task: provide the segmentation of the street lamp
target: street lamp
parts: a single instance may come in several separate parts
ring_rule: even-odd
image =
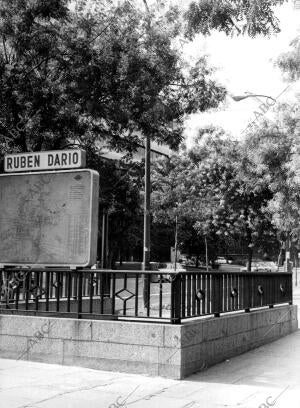
[[[144,200],[144,228],[143,251],[143,270],[145,271],[150,269],[150,190],[151,186],[150,179],[150,165],[151,153],[150,136],[146,134],[145,139],[145,183],[144,187],[145,191]]]
[[[276,102],[276,101],[273,97],[261,94],[255,94],[248,92],[244,95],[230,95],[233,100],[237,102],[238,102],[247,98],[253,97],[257,98],[258,97],[262,97],[270,99]]]
[[[145,183],[144,190],[145,188],[144,201],[144,225],[143,248],[143,271],[146,271],[150,269],[150,199],[151,187],[150,174],[151,152],[151,147],[150,136],[148,133],[145,137]],[[149,293],[149,282],[150,276],[144,273],[143,278],[143,299],[144,307],[148,307]]]

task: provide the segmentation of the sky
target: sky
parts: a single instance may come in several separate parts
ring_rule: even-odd
[[[216,32],[209,37],[197,36],[192,44],[185,45],[184,51],[187,58],[192,59],[204,54],[209,55],[209,60],[212,65],[218,68],[215,76],[227,88],[229,95],[241,95],[248,92],[271,96],[279,102],[293,99],[295,93],[300,92],[300,81],[292,84],[287,91],[283,92],[288,85],[279,69],[273,65],[277,57],[283,52],[288,51],[290,42],[300,33],[300,10],[294,10],[294,2],[290,1],[276,9],[276,14],[280,21],[281,33],[268,38],[263,37],[252,39],[248,37],[228,37],[224,34]],[[254,112],[259,110],[260,103],[265,102],[264,98],[257,99],[251,98],[238,102],[228,96],[219,111],[201,113],[192,115],[186,122],[185,136],[187,145],[191,147],[198,128],[209,124],[220,125],[235,138],[239,139],[243,137],[243,132],[250,122],[255,119]],[[271,110],[266,115],[272,115]]]

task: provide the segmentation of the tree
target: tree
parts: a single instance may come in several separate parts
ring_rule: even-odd
[[[153,200],[155,220],[165,219],[166,222],[173,222],[176,211],[183,220],[189,220],[189,222],[210,249],[210,260],[214,260],[217,254],[217,248],[224,245],[228,239],[243,239],[248,249],[248,266],[251,271],[251,265],[253,250],[258,248],[264,242],[274,242],[275,232],[271,222],[271,216],[268,210],[268,203],[273,197],[266,179],[260,177],[246,153],[242,144],[228,139],[222,131],[211,128],[201,130],[201,134],[191,152],[173,158],[167,163],[155,168]],[[176,208],[173,203],[177,203]]]
[[[180,51],[172,46],[172,40],[179,30],[173,10],[160,16],[152,15],[152,25],[147,24],[147,15],[139,9],[131,7],[126,1],[117,6],[98,0],[92,0],[93,10],[84,8],[84,1],[78,2],[79,6],[73,11],[68,7],[68,0],[57,0],[48,4],[41,0],[35,2],[19,0],[1,0],[0,22],[2,46],[0,50],[0,74],[1,90],[0,94],[2,135],[1,140],[8,150],[28,151],[53,148],[58,149],[74,143],[87,148],[93,147],[98,139],[106,140],[112,147],[130,152],[136,148],[138,139],[136,130],[174,146],[178,145],[182,136],[182,126],[184,115],[218,105],[225,95],[225,90],[210,79],[211,70],[203,57],[194,66],[188,67],[183,61]],[[176,130],[169,125],[176,120]]]
[[[300,137],[300,119],[298,105],[293,106],[285,104],[278,105],[275,120],[265,120],[258,123],[256,132],[250,132],[246,141],[248,152],[260,173],[262,178],[267,179],[273,196],[268,205],[269,210],[272,215],[272,221],[277,230],[278,236],[278,240],[281,241],[281,250],[278,258],[282,259],[283,249],[286,248],[294,253],[299,245],[300,199],[299,190],[300,186],[299,171],[299,159],[300,151],[299,147]]]
[[[261,175],[262,178],[266,178],[269,182],[270,189],[274,197],[269,201],[268,208],[272,216],[272,221],[277,230],[278,239],[281,243],[281,247],[278,259],[282,259],[284,249],[291,252],[296,261],[297,257],[297,253],[300,248],[300,236],[299,232],[300,212],[300,199],[299,190],[300,186],[299,169],[300,145],[300,129],[299,98],[297,95],[295,103],[284,103],[277,106],[274,119],[270,120],[261,120],[257,122],[256,131],[249,132],[246,142],[248,151]],[[289,81],[297,80],[300,76],[300,56],[299,52],[300,38],[299,36],[292,41],[290,50],[282,54],[277,60],[277,64]]]
[[[272,204],[272,208],[274,215],[274,221],[277,225],[281,234],[281,239],[284,249],[294,252],[295,264],[297,264],[297,253],[300,248],[300,236],[299,232],[300,212],[300,198],[299,193],[300,181],[299,177],[300,137],[299,95],[297,95],[295,104],[281,104],[278,109],[276,120],[272,123],[268,123],[269,129],[276,127],[277,132],[281,133],[283,142],[279,143],[278,149],[281,153],[282,160],[281,164],[282,172],[279,179],[282,182],[277,186],[275,199]],[[291,47],[289,51],[282,54],[277,60],[277,64],[290,83],[300,78],[300,36],[298,35],[290,44]]]
[[[235,141],[220,138],[222,134],[214,132],[197,152],[193,148],[193,160],[197,160],[200,165],[204,191],[210,190],[210,216],[203,222],[198,221],[197,226],[203,233],[210,232],[226,240],[230,238],[244,240],[248,249],[248,267],[250,272],[253,252],[261,246],[262,242],[270,242],[270,237],[274,237],[274,230],[271,223],[271,217],[267,209],[267,205],[272,196],[266,179],[261,178],[257,171],[256,167],[252,165],[252,159],[247,155],[243,144]]]

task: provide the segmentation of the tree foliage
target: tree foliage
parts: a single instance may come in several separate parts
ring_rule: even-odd
[[[222,131],[210,128],[204,130],[193,149],[181,156],[172,157],[169,162],[160,164],[154,169],[154,186],[153,197],[154,219],[167,222],[174,222],[175,213],[182,221],[182,226],[195,229],[199,237],[206,237],[210,242],[222,247],[226,241],[235,240],[243,240],[248,248],[249,260],[249,266],[251,262],[253,249],[266,248],[265,242],[273,242],[276,237],[268,204],[273,196],[268,184],[268,180],[261,175],[249,156],[243,144],[229,139],[222,135]],[[181,235],[185,235],[182,229]],[[212,258],[218,254],[214,253]]]
[[[173,12],[151,16],[151,25],[147,13],[129,5],[126,1],[117,6],[97,0],[93,0],[86,9],[84,1],[78,2],[74,11],[67,0],[59,0],[49,3],[39,0],[33,2],[29,0],[2,0],[0,6],[0,67],[1,141],[8,150],[30,151],[53,148],[59,149],[73,143],[91,149],[98,140],[106,140],[111,146],[120,150],[133,151],[137,145],[137,131],[174,146],[178,145],[182,137],[182,122],[186,114],[216,106],[225,97],[225,90],[210,78],[212,71],[202,57],[193,67],[182,60],[181,52],[172,45],[172,40],[177,34],[179,27]],[[176,127],[171,125],[176,121]]]
[[[281,54],[275,64],[287,75],[288,79],[292,80],[296,80],[300,78],[300,36],[298,36],[290,43],[290,50]]]
[[[253,140],[252,147],[260,166],[269,174],[270,180],[270,185],[275,196],[269,205],[273,215],[273,221],[277,228],[283,248],[288,248],[297,251],[300,247],[300,231],[299,227],[300,219],[300,197],[299,193],[300,183],[300,170],[299,166],[300,152],[300,129],[299,96],[296,96],[296,101],[293,103],[284,103],[279,105],[274,120],[262,121],[259,125],[256,135],[251,134],[248,138]],[[282,71],[289,81],[299,80],[300,74],[300,37],[298,36],[290,43],[290,50],[280,55],[276,63]]]
[[[247,145],[248,151],[260,172],[261,178],[265,178],[268,182],[273,195],[272,199],[268,203],[269,210],[272,215],[272,221],[278,233],[278,238],[284,246],[290,247],[291,241],[295,246],[300,248],[300,236],[299,232],[300,214],[300,196],[299,192],[300,186],[299,168],[300,148],[300,119],[298,103],[294,105],[282,104],[278,107],[277,114],[274,120],[266,120],[258,124],[257,131],[249,134],[247,140]]]
[[[275,6],[283,4],[285,0],[200,0],[191,2],[185,16],[187,20],[187,26],[186,33],[187,37],[192,38],[197,32],[206,35],[210,34],[214,30],[225,32],[225,34],[246,34],[252,37],[259,35],[268,35],[280,32],[279,21],[275,14],[273,9]]]

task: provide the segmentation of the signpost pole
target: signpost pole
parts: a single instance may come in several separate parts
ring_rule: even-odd
[[[144,228],[143,251],[143,270],[146,271],[150,269],[150,196],[151,192],[150,177],[150,167],[151,153],[150,136],[146,134],[145,145],[145,183],[144,206]],[[148,291],[149,285],[148,286],[149,275],[145,274],[143,276],[143,295],[144,307],[148,306],[149,295]]]

